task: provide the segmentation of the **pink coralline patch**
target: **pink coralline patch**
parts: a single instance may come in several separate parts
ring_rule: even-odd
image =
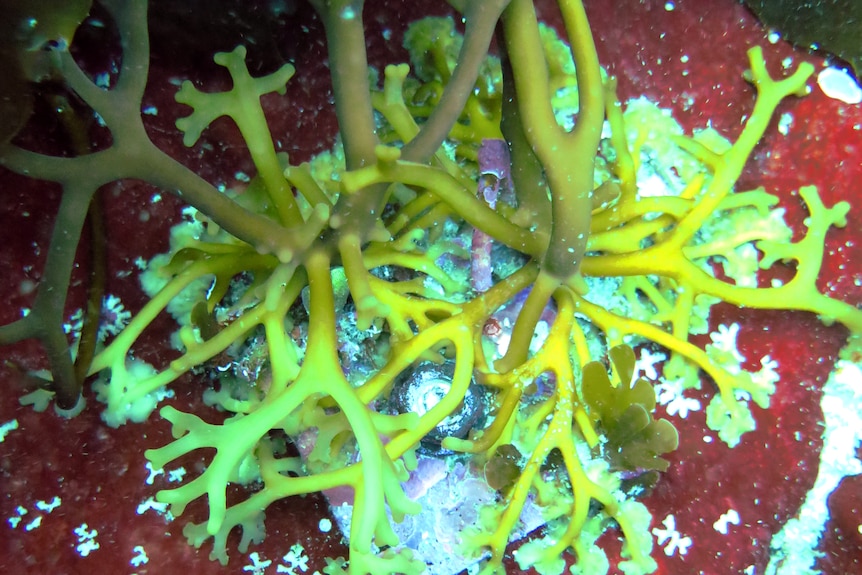
[[[189,519],[206,520],[205,506],[192,504],[181,519],[171,522],[153,509],[137,512],[140,505],[169,483],[163,474],[149,483],[142,450],[169,442],[169,424],[154,415],[147,423],[109,430],[99,419],[99,407],[88,391],[89,410],[70,422],[17,404],[26,383],[19,370],[43,367],[39,346],[24,344],[2,349],[0,424],[18,420],[0,445],[0,533],[0,573],[102,573],[247,573],[248,558],[235,551],[240,536],[234,532],[230,565],[225,568],[207,558],[210,543],[198,550],[187,545],[181,526]],[[781,379],[769,410],[753,409],[758,428],[731,450],[706,428],[703,410],[670,418],[680,431],[680,448],[668,457],[672,466],[644,502],[654,515],[653,529],[673,514],[676,531],[692,540],[684,555],[678,546],[667,556],[664,543],[654,551],[661,575],[745,573],[750,566],[759,575],[769,561],[769,540],[798,509],[816,476],[821,439],[820,390],[847,335],[842,327],[827,327],[806,313],[748,311],[722,305],[714,307],[712,325],[740,323],[739,349],[753,369],[765,354],[776,360]],[[618,77],[622,100],[645,94],[671,110],[687,130],[709,126],[734,139],[753,103],[753,89],[741,79],[748,46],[763,45],[770,70],[779,71],[785,58],[823,66],[824,60],[767,40],[767,33],[746,9],[734,0],[679,0],[674,2],[586,1],[602,62]],[[806,212],[796,193],[800,185],[816,184],[826,205],[845,199],[853,201],[849,225],[828,235],[821,287],[857,305],[862,303],[862,213],[857,201],[862,172],[860,131],[862,108],[828,99],[813,82],[810,96],[783,103],[777,115],[790,114],[789,132],[781,134],[777,120],[757,149],[739,184],[742,189],[761,185],[780,197],[790,225],[800,234]],[[33,298],[27,282],[38,282],[59,194],[53,187],[0,170],[0,246],[0,290],[8,304],[0,309],[0,323],[10,322]],[[103,191],[110,249],[108,292],[118,295],[132,313],[145,301],[135,279],[135,258],[165,251],[169,226],[178,219],[180,203],[167,193],[153,203],[154,188],[123,181]],[[297,78],[288,83],[288,97],[265,100],[273,134],[294,162],[327,148],[335,132],[334,118],[320,111],[329,106],[330,86],[321,45],[305,40],[323,31],[303,2],[292,26],[306,49],[297,51]],[[146,117],[147,128],[158,146],[211,181],[233,185],[237,171],[252,171],[238,134],[225,122],[204,136],[204,143],[228,143],[185,149],[173,123],[189,111],[173,102],[173,78],[205,78],[216,68],[207,60],[193,70],[176,68],[169,54],[155,54],[144,104],[157,107],[159,115]],[[321,533],[317,522],[328,513],[321,497],[307,497],[278,502],[267,510],[267,540],[250,549],[277,563],[296,541],[304,543],[311,571],[325,567],[324,558],[347,554],[337,532]],[[847,477],[831,498],[832,520],[825,531],[819,568],[827,575],[859,573],[862,542],[859,532],[861,479]],[[407,60],[399,44],[404,21],[445,10],[444,4],[428,1],[394,4],[367,1],[370,59],[376,65]],[[178,396],[168,401],[210,421],[220,416],[200,403],[202,382],[184,378],[172,385]],[[147,361],[168,360],[170,320],[156,321],[137,353]],[[82,248],[68,312],[82,305],[88,257]],[[86,523],[101,547],[82,558],[75,529]],[[50,513],[35,507],[38,501],[50,502],[57,495],[63,503]],[[715,389],[705,380],[702,393],[690,395],[705,404]],[[134,568],[137,545],[145,547],[149,562]],[[603,548],[619,550],[615,532],[602,537]],[[190,474],[199,472],[203,459],[183,463]],[[549,22],[557,18],[549,7],[541,12]],[[25,529],[39,515],[41,525]]]
[[[821,550],[823,555],[818,561],[817,567],[827,573],[855,573],[862,572],[862,476],[857,475],[844,478],[829,498],[830,520],[827,524],[827,536]]]

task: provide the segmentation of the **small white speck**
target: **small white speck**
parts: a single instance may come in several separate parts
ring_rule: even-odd
[[[156,470],[153,469],[151,462],[147,461],[145,466],[149,473],[147,478],[145,481],[147,485],[153,485],[155,478],[160,475],[164,475],[164,469],[160,468]]]
[[[327,533],[331,531],[332,527],[332,523],[330,519],[324,518],[320,520],[318,527],[322,533]]]
[[[47,513],[51,513],[55,509],[61,505],[62,500],[58,496],[54,496],[50,502],[48,502],[41,500],[37,501],[35,505],[37,509],[41,510]]]
[[[97,336],[99,341],[104,341],[107,337],[117,335],[128,324],[131,319],[131,313],[124,306],[120,298],[111,294],[107,294],[103,299],[98,332]]]
[[[21,506],[17,506],[16,511],[17,515],[12,517],[8,517],[7,521],[13,529],[16,528],[21,521],[22,517],[28,513],[27,509]]]
[[[110,78],[108,73],[101,73],[96,75],[94,82],[98,87],[105,89],[109,87],[110,82]]]
[[[42,515],[36,517],[24,527],[25,531],[30,531],[34,530],[40,526],[42,522],[43,516]]]
[[[138,505],[136,509],[137,514],[142,514],[151,509],[161,515],[165,516],[168,521],[173,521],[173,516],[168,509],[168,504],[157,502],[151,497],[150,497]]]
[[[135,567],[139,567],[140,565],[148,563],[149,559],[145,551],[144,547],[139,545],[134,547],[133,551],[135,554],[130,561],[130,564]]]
[[[90,530],[87,524],[83,523],[73,531],[78,538],[78,544],[76,548],[78,552],[82,557],[86,557],[92,552],[100,548],[100,544],[95,539],[98,534],[98,531],[94,529]]]
[[[825,95],[829,97],[851,105],[862,102],[862,89],[850,74],[846,70],[830,67],[823,69],[818,75],[817,80],[818,85]]]
[[[664,528],[653,528],[652,533],[656,536],[658,545],[663,545],[667,542],[664,548],[664,553],[669,557],[675,555],[677,551],[682,555],[686,555],[689,548],[692,544],[691,538],[682,535],[676,530],[675,523],[675,518],[673,514],[669,514],[663,521]]]
[[[740,517],[737,511],[733,509],[729,509],[728,511],[721,515],[717,521],[713,523],[713,528],[717,531],[725,535],[728,533],[729,525],[740,525]]]
[[[168,482],[181,482],[187,472],[184,467],[179,467],[179,468],[172,470],[168,472]]]
[[[272,560],[262,560],[257,552],[252,552],[249,557],[253,564],[244,566],[242,570],[251,572],[255,575],[262,575],[267,567],[272,564]]]
[[[284,565],[277,565],[277,573],[286,573],[290,575],[297,575],[297,568],[300,572],[304,572],[308,570],[308,557],[305,553],[304,547],[301,544],[297,543],[292,546],[287,554],[281,558]]]
[[[675,6],[673,2],[666,2],[664,6],[665,10],[668,11],[673,11],[675,8]]]
[[[683,379],[667,380],[662,378],[659,383],[655,386],[656,397],[659,404],[666,406],[667,413],[672,416],[678,414],[681,418],[685,419],[690,411],[699,411],[702,406],[698,399],[684,397]]]
[[[681,395],[678,395],[667,404],[666,408],[668,415],[679,415],[679,417],[685,419],[690,411],[698,411],[702,408],[700,401],[694,398],[688,398]]]
[[[792,113],[787,112],[782,114],[779,120],[778,126],[778,130],[782,135],[786,135],[789,133],[790,129],[793,124],[794,119]]]
[[[658,374],[655,365],[668,359],[665,353],[657,352],[653,353],[647,346],[640,349],[640,355],[635,366],[635,377],[638,377],[638,373],[642,373],[645,378],[654,381],[658,379]]]
[[[718,331],[710,333],[712,344],[707,344],[707,352],[714,361],[719,361],[725,368],[731,364],[736,363],[738,372],[738,364],[745,361],[745,357],[741,355],[737,348],[737,337],[739,333],[740,327],[739,323],[734,323],[729,326],[722,324],[718,326]]]
[[[148,115],[155,116],[159,113],[157,107],[151,105],[143,108],[142,112],[144,115]]]

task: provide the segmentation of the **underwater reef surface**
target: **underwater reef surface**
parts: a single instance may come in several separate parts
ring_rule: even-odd
[[[227,568],[208,559],[210,542],[195,550],[181,531],[186,521],[207,516],[204,502],[192,502],[181,520],[169,522],[153,495],[179,478],[149,472],[143,452],[171,441],[170,423],[157,416],[115,429],[103,425],[93,393],[87,390],[89,409],[68,421],[18,405],[26,383],[15,365],[39,368],[39,344],[27,342],[0,349],[0,425],[13,421],[0,444],[0,516],[4,521],[0,569],[5,573],[312,573],[326,566],[325,558],[348,553],[320,495],[274,502],[266,513],[267,538],[244,554],[236,552],[237,532],[228,546],[231,559]],[[711,310],[710,328],[738,324],[738,349],[753,369],[766,354],[776,361],[781,380],[768,411],[752,406],[757,427],[731,449],[707,428],[704,409],[668,415],[660,405],[656,416],[668,417],[680,432],[680,445],[652,493],[641,500],[654,515],[653,534],[659,538],[653,553],[660,574],[762,574],[770,561],[770,541],[798,511],[817,478],[822,442],[821,393],[848,333],[842,326],[826,326],[810,313],[741,309],[720,303]],[[745,8],[733,0],[679,0],[675,2],[585,1],[602,65],[618,78],[621,102],[644,96],[670,110],[686,131],[710,126],[733,141],[754,101],[754,91],[741,75],[748,66],[746,49],[760,45],[770,71],[788,69],[805,60],[815,65],[815,76],[829,63],[772,38]],[[826,97],[812,77],[809,96],[784,101],[737,184],[738,190],[762,186],[779,197],[789,225],[801,236],[808,215],[797,193],[801,186],[816,184],[825,205],[850,200],[849,225],[828,232],[819,288],[854,305],[862,305],[862,208],[858,205],[862,166],[862,108]],[[168,43],[154,43],[145,103],[146,130],[157,146],[209,181],[235,182],[254,169],[234,124],[217,120],[203,136],[204,145],[186,149],[173,122],[189,111],[174,101],[177,79],[228,81],[211,59],[214,48],[202,37],[200,54]],[[273,31],[281,56],[294,62],[298,76],[287,84],[287,99],[271,95],[262,99],[272,132],[294,162],[330,148],[337,127],[329,105],[331,94],[322,27],[310,7],[302,4]],[[180,219],[181,203],[174,197],[134,181],[122,181],[100,191],[109,249],[106,292],[119,298],[127,310],[138,310],[146,299],[138,284],[138,262],[168,250],[168,229]],[[0,169],[0,294],[10,294],[0,313],[0,323],[11,322],[27,303],[42,263],[59,197],[43,184]],[[830,575],[862,571],[861,481],[847,477],[829,500],[832,509],[815,567]],[[422,15],[447,13],[438,2],[368,2],[365,9],[370,63],[378,67],[407,60],[400,38],[406,23]],[[163,402],[211,420],[217,415],[201,401],[202,382],[189,374],[171,385],[174,395]],[[154,363],[170,351],[166,343],[176,326],[163,315],[136,348],[137,356]],[[82,307],[90,260],[85,232],[68,304],[70,311]],[[197,453],[176,462],[192,473],[201,472],[205,459]],[[616,531],[605,533],[602,547],[612,555],[620,550]],[[713,391],[707,381],[703,391],[688,395],[706,405]],[[93,67],[110,63],[111,54],[94,54]],[[43,135],[47,148],[61,135],[47,130]],[[539,17],[559,27],[550,8]],[[270,72],[271,61],[263,58],[258,73]]]

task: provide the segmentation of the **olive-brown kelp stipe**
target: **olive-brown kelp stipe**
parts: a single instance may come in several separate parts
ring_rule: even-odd
[[[401,544],[396,523],[423,510],[405,488],[423,458],[457,458],[462,468],[479,469],[488,495],[462,534],[458,555],[481,560],[482,573],[502,573],[504,553],[525,514],[541,515],[546,533],[522,546],[515,557],[521,567],[559,574],[570,549],[583,572],[599,572],[607,560],[596,539],[613,524],[623,535],[621,570],[629,575],[655,572],[650,512],[622,482],[659,482],[680,439],[671,422],[653,416],[657,401],[653,383],[638,374],[632,346],[651,342],[670,353],[663,372],[685,389],[699,386],[702,371],[716,384],[706,413],[708,425],[731,447],[756,426],[748,402],[767,408],[777,380],[774,372],[746,370],[735,352],[735,333],[726,328],[703,347],[689,338],[704,333],[710,306],[719,301],[747,308],[804,310],[848,327],[854,339],[862,332],[862,311],[817,289],[826,234],[846,224],[847,203],[825,206],[813,185],[798,190],[810,213],[804,236],[794,242],[769,193],[734,189],[743,169],[782,100],[802,96],[814,67],[803,63],[780,78],[770,75],[760,48],[751,48],[747,77],[757,94],[737,141],[728,142],[712,131],[688,137],[652,104],[618,102],[615,81],[602,70],[582,2],[558,0],[565,35],[539,23],[531,0],[452,1],[465,20],[462,35],[451,18],[428,18],[411,23],[404,36],[411,62],[369,74],[362,0],[309,0],[325,28],[340,139],[335,148],[297,166],[279,152],[260,103],[303,77],[288,63],[268,75],[251,76],[244,46],[212,55],[230,76],[230,88],[217,91],[185,81],[175,99],[191,109],[176,124],[186,146],[195,146],[218,117],[235,122],[257,171],[242,190],[221,190],[155,146],[140,116],[150,59],[145,1],[100,1],[118,29],[123,62],[115,83],[103,88],[83,71],[62,41],[49,44],[52,77],[94,111],[113,136],[106,149],[67,157],[40,154],[9,139],[0,144],[0,165],[23,176],[60,183],[63,194],[37,296],[29,313],[0,329],[0,344],[38,338],[47,352],[52,374],[42,384],[63,410],[79,404],[83,371],[91,375],[108,425],[145,420],[156,407],[164,387],[189,371],[210,373],[216,383],[204,398],[231,414],[223,423],[210,423],[170,405],[159,412],[172,425],[174,441],[145,453],[155,469],[203,449],[209,464],[195,477],[156,496],[178,517],[193,500],[206,499],[208,519],[184,529],[192,545],[212,539],[211,558],[228,563],[228,533],[241,527],[240,551],[265,537],[264,515],[269,505],[286,497],[336,489],[350,493],[349,557],[333,559],[327,571],[357,574],[422,573],[428,560]],[[88,206],[101,186],[122,179],[143,180],[186,201],[188,218],[172,230],[170,251],[151,260],[140,278],[151,299],[113,337],[104,338],[88,366],[64,332],[64,304]],[[165,365],[149,366],[131,353],[143,331],[165,310],[176,319],[179,354]],[[660,140],[665,162],[683,184],[662,194],[639,195],[644,148]],[[791,262],[791,280],[758,288],[757,272]],[[227,497],[229,483],[257,484],[238,498]],[[288,441],[295,443],[302,457],[286,456]]]

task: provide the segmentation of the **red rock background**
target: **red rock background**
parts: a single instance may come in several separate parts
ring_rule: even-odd
[[[137,515],[137,505],[169,485],[162,475],[148,486],[143,451],[170,441],[169,425],[155,415],[146,423],[110,429],[99,420],[100,407],[88,390],[89,408],[70,422],[17,405],[26,383],[15,365],[30,370],[44,365],[39,345],[28,342],[0,349],[0,424],[17,418],[18,426],[0,445],[0,571],[7,573],[246,573],[251,562],[233,548],[229,567],[208,560],[209,542],[199,551],[187,545],[181,529],[187,519],[203,520],[204,504],[190,505],[184,517],[170,523],[152,510]],[[771,537],[796,512],[816,476],[821,438],[820,390],[847,334],[842,327],[826,327],[808,313],[750,311],[717,305],[712,324],[741,324],[740,349],[754,369],[766,353],[778,360],[781,379],[770,410],[753,409],[758,427],[733,451],[717,440],[707,444],[703,411],[691,413],[687,419],[671,418],[680,430],[681,444],[660,484],[645,501],[658,524],[671,513],[680,532],[694,541],[686,556],[666,557],[658,547],[654,553],[661,574],[723,574],[764,573]],[[772,74],[780,72],[784,58],[824,65],[824,59],[767,39],[767,33],[744,7],[732,0],[605,1],[586,2],[603,64],[619,78],[622,99],[645,95],[672,109],[687,130],[711,125],[732,140],[753,103],[753,89],[742,80],[748,46],[762,45]],[[821,288],[852,303],[862,304],[862,213],[856,201],[860,176],[862,108],[828,99],[813,82],[810,96],[783,103],[778,113],[791,112],[795,120],[788,136],[772,129],[756,150],[739,187],[762,186],[780,197],[795,230],[801,234],[805,209],[796,193],[799,186],[816,183],[827,206],[844,199],[854,202],[848,227],[829,234]],[[182,22],[172,14],[159,20],[145,105],[155,105],[158,115],[144,117],[151,136],[160,147],[212,182],[233,183],[236,171],[253,171],[238,132],[231,123],[220,119],[203,136],[212,149],[184,148],[173,122],[189,110],[173,102],[173,79],[193,78],[212,90],[226,78],[209,60],[214,49],[230,49],[236,40],[222,30],[198,30],[199,22]],[[330,107],[330,87],[321,26],[304,2],[293,15],[271,22],[251,57],[258,72],[266,73],[278,65],[273,48],[298,67],[285,98],[266,96],[265,103],[274,138],[296,163],[330,146],[336,128]],[[59,189],[0,170],[0,292],[8,304],[0,309],[0,323],[13,321],[34,295],[20,288],[25,280],[38,281],[59,197]],[[145,301],[136,282],[134,260],[166,250],[168,229],[182,206],[166,192],[158,203],[150,201],[156,189],[128,180],[108,187],[98,195],[105,208],[109,250],[107,291],[120,297],[128,309],[137,310]],[[267,510],[267,540],[251,550],[274,562],[264,571],[272,574],[292,545],[301,542],[309,557],[309,573],[326,566],[323,557],[347,554],[337,532],[320,533],[317,522],[328,514],[320,497],[284,500]],[[846,479],[830,501],[834,509],[817,567],[828,575],[860,572],[862,537],[859,532],[862,484]],[[444,2],[369,1],[366,8],[370,61],[378,66],[407,59],[399,44],[404,23],[422,14],[446,13]],[[219,416],[200,404],[202,382],[187,377],[173,385],[177,397],[165,402],[215,421]],[[171,320],[158,321],[137,348],[138,356],[151,362],[165,362]],[[61,153],[65,146],[62,132],[46,120],[32,123],[25,139],[43,150]],[[81,307],[90,264],[84,237],[73,282],[68,311]],[[81,558],[74,529],[84,523],[98,531],[99,550]],[[115,56],[84,37],[81,51],[95,70]],[[731,507],[743,520],[722,536],[711,525]],[[232,20],[223,2],[201,12],[205,18]],[[143,545],[150,561],[136,568],[129,564],[136,546]],[[62,505],[48,514],[35,506],[58,495]],[[619,544],[615,533],[603,537],[613,556]],[[543,2],[541,15],[551,22],[559,19]],[[16,528],[12,524],[19,506],[27,511]],[[204,459],[183,462],[191,474]],[[28,532],[24,527],[40,515],[42,524]],[[107,135],[96,130],[93,139],[105,145]],[[712,391],[707,381],[702,396],[704,406]]]

